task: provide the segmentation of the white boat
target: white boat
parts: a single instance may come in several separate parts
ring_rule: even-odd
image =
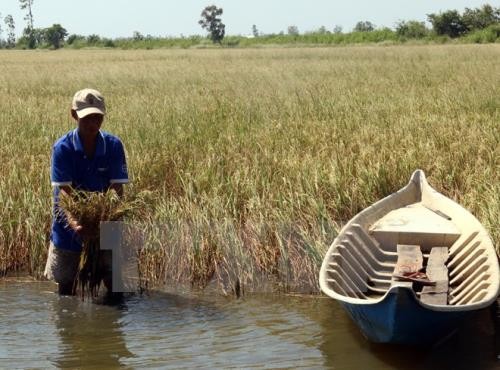
[[[427,182],[423,171],[416,170],[407,186],[363,210],[345,225],[330,247],[323,261],[320,273],[320,286],[324,293],[340,302],[359,326],[366,337],[374,342],[399,343],[427,343],[438,340],[454,331],[467,314],[491,305],[499,295],[500,275],[497,255],[491,239],[483,226],[473,215],[455,202],[434,190]]]

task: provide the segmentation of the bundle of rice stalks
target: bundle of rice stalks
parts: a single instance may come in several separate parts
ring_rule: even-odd
[[[61,192],[59,203],[59,211],[65,215],[70,225],[74,221],[83,228],[80,234],[82,241],[82,251],[79,264],[78,272],[74,286],[74,293],[78,291],[83,299],[86,291],[89,296],[96,296],[99,288],[100,283],[103,277],[99,267],[100,257],[100,223],[108,221],[118,221],[132,215],[132,213],[143,208],[144,203],[141,194],[134,199],[120,197],[113,189],[105,192],[89,192],[74,190],[70,193]]]

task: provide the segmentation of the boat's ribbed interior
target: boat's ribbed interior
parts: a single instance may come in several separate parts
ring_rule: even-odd
[[[383,248],[362,226],[354,224],[345,234],[330,257],[329,265],[327,269],[327,281],[335,292],[348,297],[363,299],[378,299],[386,293],[393,283],[392,275],[397,259],[397,253]],[[487,254],[479,236],[479,232],[475,231],[461,237],[449,248],[449,256],[446,264],[449,276],[448,305],[464,305],[479,302],[486,296],[491,285],[492,273],[490,265],[487,261]],[[423,252],[424,262],[430,254]]]
[[[486,249],[480,237],[478,231],[475,231],[458,239],[450,249],[447,265],[449,272],[449,277],[450,281],[448,298],[450,305],[461,305],[473,303],[480,301],[486,296],[492,283],[492,264],[488,263],[488,258]]]
[[[346,232],[345,236],[330,257],[329,267],[327,269],[327,280],[330,284],[333,290],[345,296],[364,299],[377,298],[381,297],[391,287],[392,275],[397,259],[397,253],[383,250],[375,239],[374,239],[359,225],[353,225],[350,230]]]

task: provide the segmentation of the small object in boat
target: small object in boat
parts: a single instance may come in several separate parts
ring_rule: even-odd
[[[431,281],[425,273],[421,271],[417,271],[415,272],[411,272],[400,274],[394,274],[393,277],[398,280],[401,281],[410,281],[419,283],[423,285],[428,285],[432,286],[436,285],[436,281]]]

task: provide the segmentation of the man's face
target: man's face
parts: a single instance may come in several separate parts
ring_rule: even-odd
[[[80,133],[83,135],[92,137],[97,135],[100,129],[103,122],[103,115],[99,114],[91,114],[78,119],[78,125]]]

